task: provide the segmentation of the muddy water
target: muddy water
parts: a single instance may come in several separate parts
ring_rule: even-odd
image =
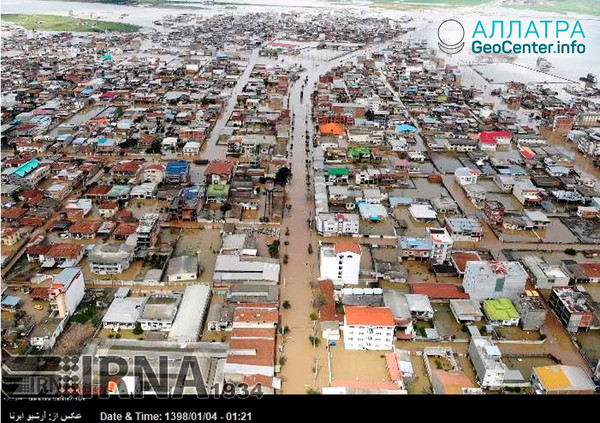
[[[306,70],[290,88],[290,105],[294,126],[292,141],[292,180],[287,189],[288,201],[292,206],[291,213],[283,217],[282,228],[288,227],[291,234],[283,239],[289,241],[289,245],[282,248],[281,253],[290,255],[289,263],[282,268],[281,303],[287,300],[292,304],[289,310],[281,309],[281,324],[290,328],[290,334],[279,341],[285,343],[284,352],[288,362],[282,367],[283,393],[304,393],[308,388],[318,389],[329,384],[328,356],[323,341],[320,347],[314,349],[308,339],[319,327],[314,328],[309,316],[314,310],[312,306],[313,290],[311,286],[318,276],[318,239],[314,230],[308,230],[307,220],[314,215],[314,206],[311,196],[307,196],[307,187],[305,183],[307,172],[306,165],[305,138],[306,130],[312,136],[314,127],[312,123],[311,110],[309,101],[313,87],[319,75],[342,62],[354,60],[357,55],[367,53],[373,48],[382,49],[384,44],[345,55],[333,61],[318,63],[312,59],[306,62],[301,61]],[[358,361],[343,361],[344,366],[369,366],[373,363],[368,358]],[[308,243],[313,245],[313,254],[308,254]],[[339,355],[343,346],[339,345],[334,355]],[[308,77],[307,85],[303,86],[305,77]],[[302,102],[300,94],[304,90]],[[317,375],[313,370],[318,367]],[[342,361],[336,360],[339,365]]]

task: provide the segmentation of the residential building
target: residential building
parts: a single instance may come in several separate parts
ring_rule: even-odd
[[[353,350],[393,350],[395,321],[390,308],[384,307],[346,306],[344,316],[343,336],[345,348]]]
[[[460,242],[464,241],[471,242],[479,242],[483,237],[483,229],[479,220],[474,216],[470,217],[447,217],[445,220],[445,227],[454,242]]]
[[[505,297],[515,301],[524,290],[527,279],[527,274],[519,262],[509,261],[502,262],[496,261],[468,261],[466,267],[463,282],[463,286],[466,293],[473,299],[480,301]]]
[[[133,260],[135,251],[135,246],[126,242],[121,244],[111,243],[99,244],[95,246],[93,250],[89,253],[88,258],[91,273],[103,275],[121,274],[129,268],[130,264]]]
[[[167,273],[167,279],[169,282],[188,281],[195,281],[198,277],[199,270],[198,259],[196,256],[178,256],[170,259],[168,264]]]
[[[474,367],[479,384],[483,389],[497,390],[501,389],[505,378],[506,368],[504,364],[501,360],[501,354],[500,350],[492,341],[491,337],[472,336],[468,350],[469,357]]]
[[[573,287],[556,287],[552,289],[549,301],[550,306],[568,331],[572,333],[578,332],[581,329],[587,329],[591,327],[593,323],[595,314],[595,308],[589,299],[581,292]]]
[[[535,287],[539,289],[550,289],[554,287],[567,286],[569,285],[570,279],[569,271],[564,264],[548,264],[542,257],[535,255],[528,255],[521,258],[521,262],[530,274]]]
[[[338,236],[359,234],[359,218],[357,214],[343,213],[319,213],[316,217],[316,228],[318,233],[323,236]]]
[[[582,368],[574,366],[560,365],[554,365],[550,366],[534,367],[531,376],[531,384],[537,394],[594,394],[596,389],[596,385]]]
[[[233,173],[234,169],[234,165],[231,161],[225,160],[216,160],[210,162],[207,167],[205,173],[206,184],[228,184],[231,180]]]
[[[139,221],[138,227],[135,233],[136,238],[136,254],[144,253],[155,245],[158,239],[160,230],[159,213],[145,213]]]
[[[49,289],[50,310],[57,311],[59,318],[67,318],[74,314],[76,310],[83,298],[85,290],[85,282],[81,268],[77,267],[64,268],[59,274],[54,275],[51,287]]]
[[[520,320],[520,316],[513,304],[508,298],[500,298],[496,299],[483,300],[483,309],[488,322],[493,326],[518,326]]]
[[[470,299],[451,299],[449,302],[451,312],[452,312],[457,322],[461,323],[474,322],[482,320],[483,314],[481,311],[479,303],[477,301]]]
[[[177,293],[162,293],[158,294],[152,294],[147,297],[137,321],[144,331],[170,331],[181,301],[182,301],[182,295]]]
[[[341,286],[345,284],[358,284],[359,280],[360,262],[362,253],[362,249],[360,245],[356,243],[347,241],[343,241],[332,245],[323,245],[320,249],[320,278],[331,279],[336,286]]]
[[[429,258],[431,263],[436,264],[443,264],[449,260],[453,244],[453,239],[445,228],[433,228],[429,227],[426,228],[428,237],[432,244],[431,252]]]
[[[213,282],[220,286],[231,284],[245,284],[250,283],[255,284],[276,285],[279,281],[280,265],[277,259],[264,258],[260,257],[219,254],[216,259],[215,268],[213,275]]]
[[[534,290],[526,290],[525,293],[520,295],[516,305],[516,309],[520,316],[521,317],[520,324],[523,330],[539,330],[545,323],[547,311],[541,300],[538,292]]]
[[[165,182],[169,183],[180,184],[186,184],[189,180],[190,175],[189,174],[190,164],[186,161],[172,161],[167,164],[165,171]]]
[[[103,328],[117,331],[121,329],[134,329],[143,309],[146,299],[145,297],[128,297],[122,298],[116,297],[113,301],[104,315],[102,321]]]
[[[463,167],[461,168],[457,168],[454,173],[456,181],[463,187],[469,185],[476,184],[479,176],[481,172],[477,170],[473,170],[467,167]]]
[[[487,220],[490,224],[497,225],[501,225],[504,219],[505,209],[504,205],[498,201],[491,200],[485,202],[483,212]]]

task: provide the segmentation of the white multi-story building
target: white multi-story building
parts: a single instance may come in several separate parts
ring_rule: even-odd
[[[476,184],[478,177],[481,173],[477,170],[473,170],[467,167],[463,167],[461,168],[457,168],[454,173],[456,181],[462,186]]]
[[[449,260],[453,244],[454,241],[445,228],[435,228],[427,227],[427,235],[432,243],[432,247],[430,255],[430,261],[434,264],[441,264]]]
[[[322,246],[320,250],[320,275],[322,279],[331,279],[335,286],[339,287],[345,284],[358,284],[359,276],[360,264],[362,249],[359,244],[352,242],[339,242],[331,246]]]
[[[76,310],[83,298],[85,289],[85,284],[82,269],[78,267],[64,268],[59,274],[53,276],[53,281],[49,291],[49,295],[52,309],[57,311],[60,318],[70,317]]]
[[[351,235],[359,233],[359,215],[348,213],[319,213],[316,217],[316,228],[318,233],[323,236],[330,236]]]
[[[482,301],[486,299],[506,297],[512,301],[516,301],[524,290],[528,275],[519,262],[513,261],[507,261],[503,262],[495,261],[467,261],[463,282],[464,291],[469,294],[471,299]]]
[[[472,361],[479,383],[482,388],[496,390],[501,388],[503,384],[506,372],[506,368],[501,359],[501,353],[499,348],[495,346],[490,337],[473,336],[471,340],[468,351],[470,360]]]
[[[355,350],[392,350],[393,348],[395,326],[394,317],[389,307],[383,307],[345,306],[343,333],[344,337],[344,345],[346,349]]]

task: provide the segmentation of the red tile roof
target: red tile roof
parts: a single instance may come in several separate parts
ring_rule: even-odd
[[[69,233],[74,234],[93,234],[98,230],[102,223],[100,220],[79,220],[72,224],[69,228]]]
[[[276,324],[278,321],[278,312],[277,308],[270,306],[260,307],[262,306],[252,306],[242,307],[238,306],[234,311],[233,320],[234,322],[250,322],[257,323]]]
[[[140,167],[139,163],[135,161],[123,161],[118,163],[113,166],[113,170],[114,172],[125,173],[133,173],[137,172]]]
[[[338,254],[346,252],[351,252],[359,255],[362,253],[362,249],[360,245],[354,242],[348,241],[342,241],[335,244],[334,245],[334,250],[335,254]]]
[[[36,245],[28,248],[26,250],[26,254],[39,255],[43,255],[48,252],[48,251],[51,247],[51,245],[47,245],[41,244],[40,245]]]
[[[477,252],[456,252],[451,255],[457,269],[461,273],[465,271],[467,261],[477,261],[481,260],[481,259]]]
[[[600,278],[600,263],[590,262],[586,263],[580,263],[580,265],[583,269],[588,277],[591,278]]]
[[[84,248],[82,245],[71,243],[64,243],[60,244],[53,244],[49,250],[45,254],[46,257],[55,258],[74,258],[78,256],[82,252]]]
[[[343,322],[343,314],[338,314],[336,311],[336,306],[334,298],[334,288],[333,283],[330,279],[326,279],[319,282],[319,289],[327,299],[327,303],[320,310],[320,320],[324,322],[325,321],[334,321]]]
[[[26,209],[18,207],[13,207],[11,208],[5,209],[2,213],[2,219],[16,219],[24,215],[27,211]]]
[[[427,295],[431,299],[469,299],[470,295],[464,292],[456,285],[445,283],[414,283],[409,285],[413,293],[418,294]]]
[[[107,195],[109,191],[113,188],[112,185],[98,185],[91,187],[86,193],[86,195],[103,196]]]
[[[209,163],[205,172],[206,175],[210,175],[214,174],[219,175],[230,175],[233,169],[233,163],[229,161],[225,160],[214,160]]]
[[[345,320],[347,325],[382,326],[395,326],[394,318],[390,308],[386,307],[349,306],[345,306]]]

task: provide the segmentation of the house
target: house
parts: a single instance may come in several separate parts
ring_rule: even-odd
[[[458,323],[475,322],[480,321],[484,315],[481,311],[479,303],[477,301],[470,299],[451,299],[449,302],[450,309]]]
[[[190,164],[186,161],[172,161],[167,164],[165,171],[165,182],[169,183],[178,184],[186,184],[189,180],[190,175],[189,174]]]
[[[518,326],[520,320],[520,316],[513,304],[508,298],[500,298],[496,299],[492,299],[484,300],[483,305],[484,314],[489,322],[492,326]]]
[[[412,217],[417,221],[437,220],[437,214],[435,210],[428,204],[413,204],[409,206],[409,211]]]
[[[524,181],[515,182],[512,192],[516,199],[522,204],[526,206],[532,205],[536,205],[542,202],[543,198],[542,197],[544,190],[535,186],[530,182]]]
[[[155,246],[158,239],[160,228],[159,215],[156,213],[146,213],[140,218],[138,226],[135,233],[136,247],[136,255],[144,254],[149,249]]]
[[[502,361],[500,349],[493,343],[491,337],[473,336],[472,335],[468,350],[468,354],[470,359],[473,364],[480,387],[485,389],[498,390],[502,388],[505,379],[506,371],[506,367]]]
[[[183,155],[196,155],[200,154],[201,145],[203,145],[199,142],[195,141],[187,141],[183,147],[182,152]]]
[[[456,169],[454,173],[456,181],[463,187],[469,185],[476,184],[479,176],[481,172],[477,170],[473,170],[467,167],[462,167]]]
[[[76,266],[82,259],[85,251],[85,246],[73,243],[60,243],[58,244],[52,244],[46,252],[40,255],[40,259],[42,262],[41,266],[47,268],[57,266],[63,268]]]
[[[149,182],[157,184],[161,183],[165,177],[166,170],[165,166],[159,163],[154,163],[145,167],[143,174],[143,182]]]
[[[359,219],[358,215],[347,213],[318,213],[315,219],[317,232],[321,235],[326,237],[329,236],[334,236],[353,235],[359,233]]]
[[[104,329],[111,329],[115,331],[118,331],[122,329],[134,329],[143,309],[146,299],[145,297],[130,297],[122,298],[116,297],[113,301],[104,315],[102,319],[102,324]]]
[[[331,279],[336,286],[341,286],[345,284],[358,284],[359,280],[360,262],[362,253],[362,249],[360,245],[356,243],[348,241],[344,241],[336,243],[332,246],[323,245],[320,249],[320,277],[324,279]]]
[[[489,223],[495,225],[501,225],[504,219],[505,209],[504,205],[498,201],[493,200],[485,202],[483,211],[484,215]]]
[[[393,350],[395,321],[390,308],[382,307],[346,306],[344,309],[344,323],[343,327],[344,345],[346,349],[357,350]]]
[[[151,294],[147,297],[137,321],[144,331],[170,331],[181,301],[182,301],[182,295],[178,293],[161,293],[157,294]]]
[[[167,273],[167,279],[169,282],[186,281],[196,280],[198,278],[199,268],[197,256],[178,256],[170,259],[168,264]]]
[[[430,256],[433,245],[432,241],[428,238],[400,237],[398,245],[399,253],[399,260],[405,260],[407,259],[412,260],[428,260]]]
[[[122,244],[110,243],[96,245],[88,255],[88,259],[91,273],[103,275],[121,274],[129,268],[130,264],[133,260],[135,251],[135,246],[126,242]]]
[[[589,376],[587,375],[586,371],[579,367],[563,365],[554,365],[550,366],[534,367],[531,376],[531,384],[537,394],[594,394],[596,391],[596,386]]]
[[[29,232],[23,228],[18,228],[2,227],[1,232],[0,238],[3,245],[10,246],[14,245],[22,239],[26,237]]]
[[[463,282],[464,291],[469,294],[471,298],[480,301],[505,297],[515,301],[524,290],[528,275],[519,262],[511,261],[467,261]]]
[[[379,204],[375,204],[360,202],[358,205],[360,215],[362,219],[372,222],[380,222],[388,218],[388,214],[386,209],[383,205]]]
[[[520,324],[523,330],[539,330],[545,323],[547,311],[543,304],[538,292],[534,290],[526,290],[525,293],[520,295],[515,307],[521,317]]]
[[[480,133],[479,134],[479,148],[483,151],[496,151],[497,147],[499,146],[508,147],[513,137],[513,134],[507,131],[485,131]]]
[[[228,184],[231,180],[233,174],[234,168],[233,163],[227,160],[216,160],[210,162],[207,167],[205,172],[205,176],[207,184]]]
[[[575,333],[582,329],[587,329],[591,327],[594,321],[595,309],[591,301],[581,292],[573,287],[556,287],[552,289],[549,301],[550,306],[554,311],[557,316],[568,332]]]
[[[100,217],[104,219],[108,219],[112,218],[119,209],[118,203],[113,201],[105,201],[98,206],[98,212]]]
[[[529,273],[536,288],[541,289],[550,289],[559,286],[565,286],[569,285],[571,279],[568,270],[564,264],[548,264],[542,257],[535,255],[528,255],[521,257],[521,262]]]
[[[448,232],[445,228],[438,228],[426,227],[427,236],[432,244],[431,252],[429,256],[430,262],[435,265],[443,264],[449,260],[454,241]]]
[[[65,207],[66,214],[69,220],[74,221],[82,219],[91,211],[92,207],[92,200],[88,199],[69,199]]]
[[[229,196],[230,186],[221,184],[210,184],[207,189],[206,194],[206,201],[216,203],[226,203]]]
[[[470,217],[446,217],[445,222],[445,228],[451,237],[455,242],[461,242],[465,241],[470,242],[479,242],[483,237],[483,228],[479,220],[474,216]]]
[[[158,184],[154,182],[146,182],[139,185],[136,185],[131,188],[130,197],[136,199],[152,199],[156,198],[158,191]]]
[[[257,256],[258,250],[255,236],[247,233],[237,234],[224,234],[221,247],[219,254],[231,254],[247,256]]]
[[[102,221],[98,220],[80,220],[75,222],[69,227],[68,232],[71,236],[77,239],[90,239],[95,237],[98,230],[102,224]]]

